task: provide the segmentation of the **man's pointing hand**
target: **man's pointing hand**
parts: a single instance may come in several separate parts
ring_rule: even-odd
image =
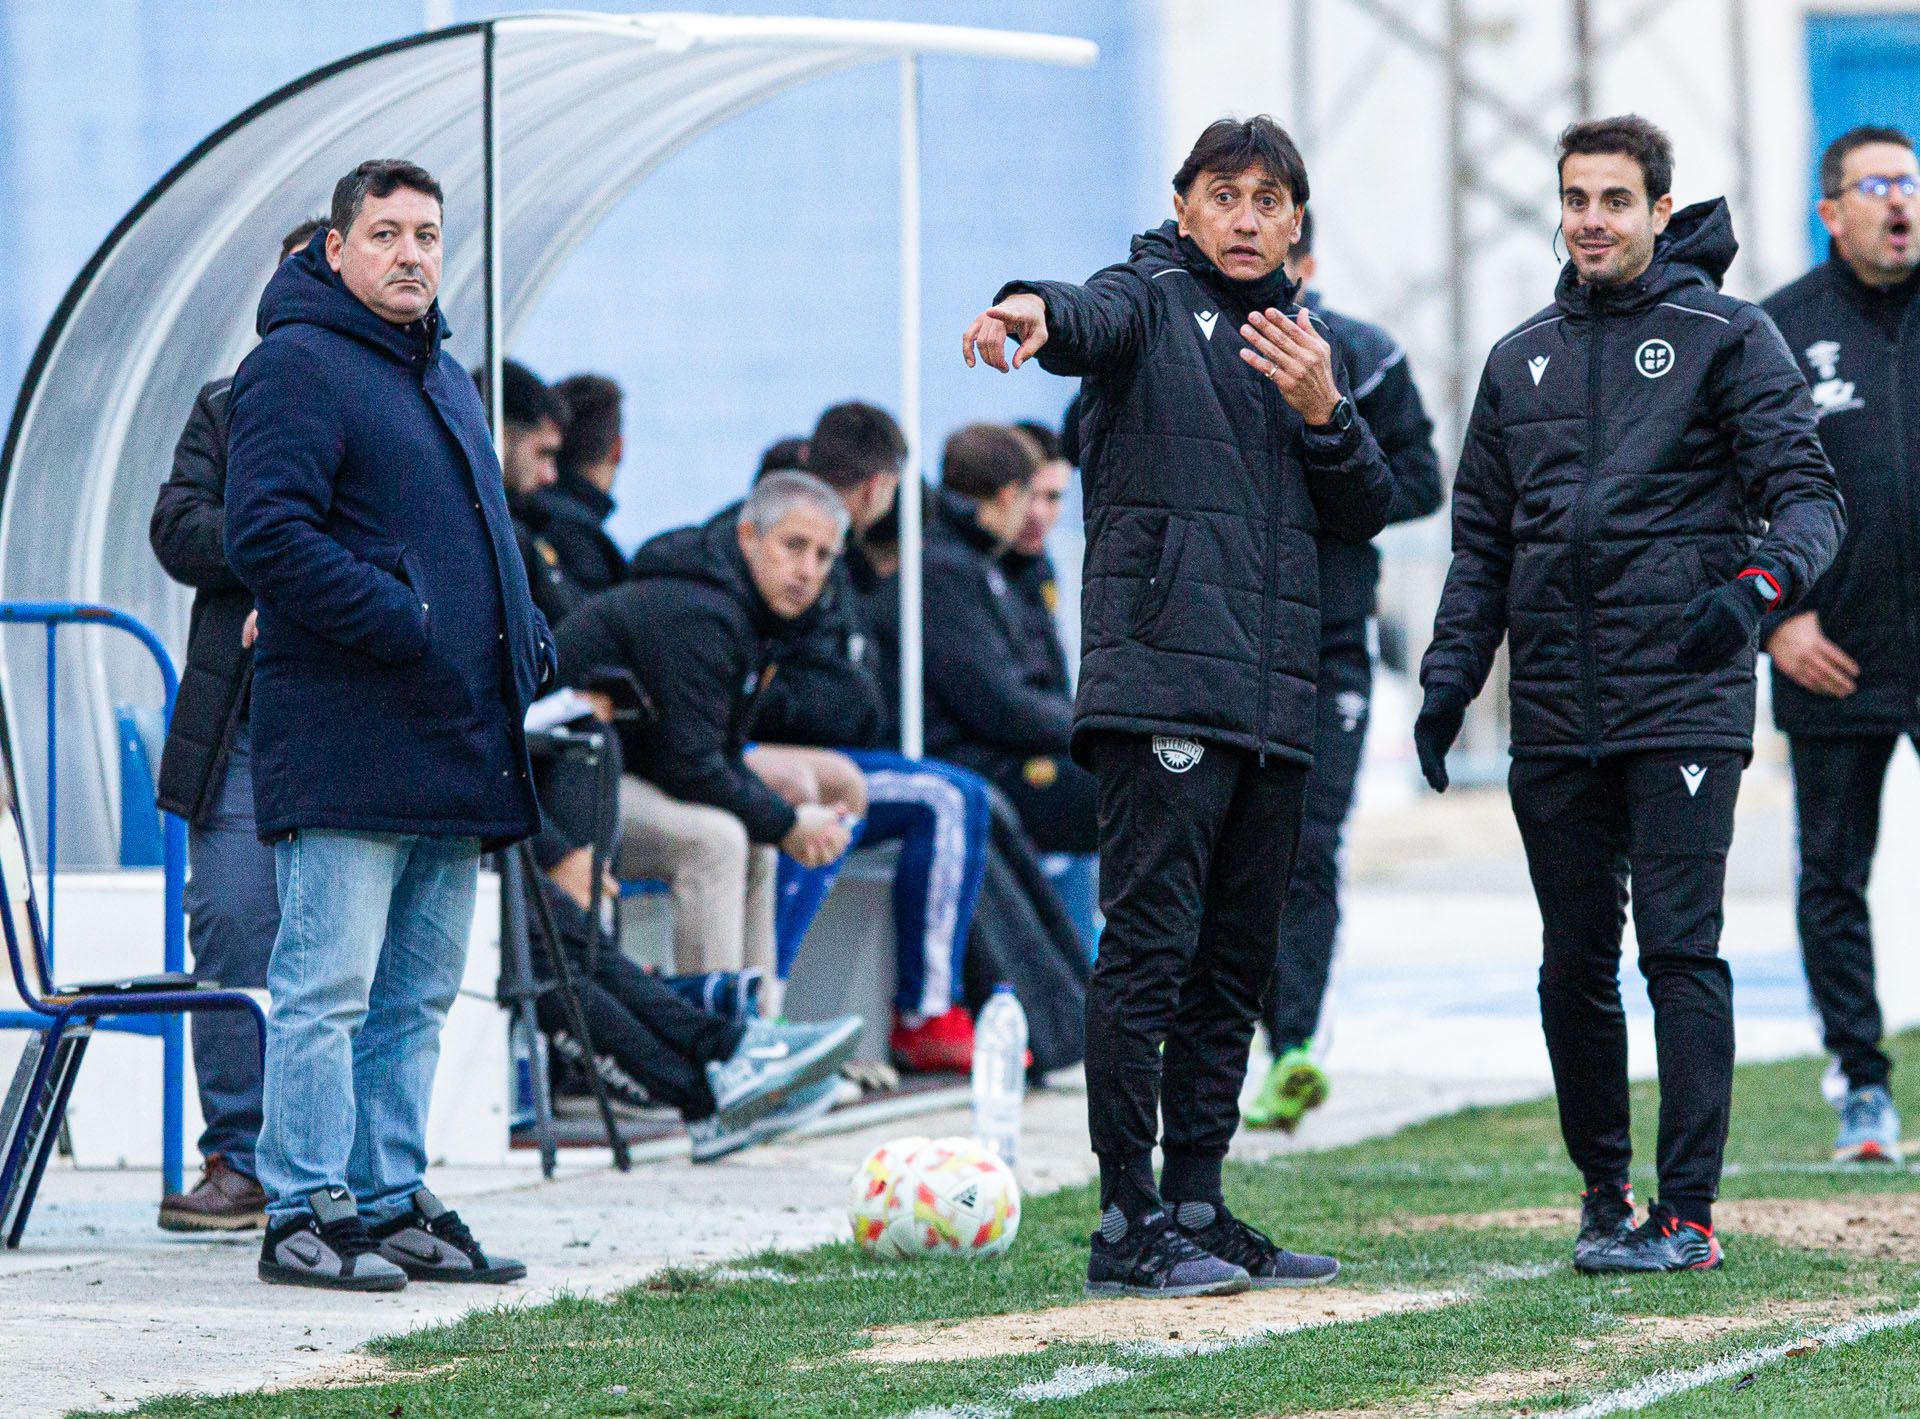
[[[1018,368],[1040,350],[1048,339],[1045,304],[1040,297],[1029,293],[1018,293],[986,310],[969,325],[962,338],[962,354],[968,367],[975,367],[976,353],[991,366],[1003,372]],[[1005,343],[1010,338],[1019,342],[1009,365]]]

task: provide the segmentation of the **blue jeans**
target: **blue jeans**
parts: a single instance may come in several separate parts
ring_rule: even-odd
[[[249,739],[242,726],[230,751],[223,779],[205,827],[190,827],[188,845],[190,874],[184,890],[195,976],[228,987],[264,989],[279,920],[274,850],[256,837]],[[195,1073],[205,1127],[198,1144],[203,1157],[222,1156],[232,1168],[251,1177],[256,1173],[255,1150],[261,1124],[261,1072],[257,1038],[251,1018],[238,1011],[195,1011],[190,1024]]]
[[[274,846],[282,918],[267,977],[273,1001],[267,1037],[263,1129],[256,1161],[272,1221],[308,1209],[308,1195],[316,1189],[345,1186],[372,1222],[402,1214],[425,1179],[425,1130],[442,1026],[462,980],[475,903],[480,848],[476,839],[304,830]]]

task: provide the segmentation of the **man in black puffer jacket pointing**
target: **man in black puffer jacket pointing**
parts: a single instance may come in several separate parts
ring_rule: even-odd
[[[1445,756],[1504,636],[1511,636],[1512,796],[1545,926],[1540,996],[1564,1139],[1586,1182],[1575,1262],[1582,1270],[1636,1271],[1718,1267],[1722,1254],[1710,1226],[1728,1123],[1734,1045],[1730,976],[1718,953],[1725,870],[1739,777],[1752,749],[1755,636],[1763,614],[1800,598],[1832,559],[1843,528],[1842,506],[1798,369],[1765,313],[1716,289],[1737,248],[1722,201],[1671,211],[1672,146],[1654,125],[1632,116],[1576,124],[1561,135],[1561,227],[1571,255],[1551,305],[1493,347],[1480,385],[1454,487],[1454,555],[1421,674],[1426,699],[1414,732],[1423,770],[1437,791],[1446,788]],[[1629,874],[1640,961],[1654,1009],[1660,1085],[1659,1198],[1643,1226],[1632,1227],[1626,1028],[1619,998],[1618,965]]]
[[[963,355],[1006,370],[1005,340],[1016,339],[1015,366],[1036,355],[1049,372],[1084,378],[1082,461],[1087,526],[1081,667],[1071,752],[1098,777],[1102,906],[1108,919],[1089,996],[1087,1067],[1091,1138],[1101,1169],[1101,1230],[1092,1240],[1090,1291],[1185,1296],[1328,1280],[1338,1269],[1332,1259],[1291,1254],[1230,1214],[1221,1193],[1221,1165],[1235,1127],[1252,1032],[1271,976],[1314,742],[1319,633],[1317,534],[1367,541],[1383,527],[1393,486],[1386,462],[1353,405],[1322,324],[1298,306],[1283,264],[1309,194],[1305,166],[1293,142],[1270,118],[1211,124],[1174,177],[1176,220],[1135,239],[1131,259],[1076,284],[1012,282],[964,334]],[[1150,1165],[1157,1131],[1165,1153],[1158,1189]]]

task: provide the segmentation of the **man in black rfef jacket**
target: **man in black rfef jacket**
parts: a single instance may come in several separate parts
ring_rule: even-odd
[[[1790,741],[1799,828],[1798,922],[1807,976],[1826,1039],[1848,1083],[1835,1159],[1900,1162],[1899,1121],[1888,1087],[1892,1064],[1884,1051],[1866,892],[1876,845],[1885,772],[1900,737],[1920,734],[1920,432],[1912,410],[1920,400],[1920,276],[1920,171],[1910,138],[1897,129],[1862,127],[1834,139],[1822,158],[1820,216],[1833,240],[1830,259],[1765,302],[1810,383],[1820,434],[1849,507],[1849,531],[1838,555],[1795,613],[1767,626],[1763,641],[1772,659],[1774,719]]]
[[[963,355],[1006,369],[1005,340],[1016,339],[1015,366],[1036,355],[1048,371],[1084,378],[1082,462],[1087,523],[1082,658],[1071,750],[1099,778],[1102,905],[1108,919],[1089,999],[1087,1072],[1091,1137],[1101,1167],[1101,1230],[1093,1237],[1089,1290],[1181,1296],[1328,1280],[1338,1269],[1330,1258],[1294,1255],[1232,1216],[1221,1195],[1221,1165],[1235,1127],[1252,1032],[1270,979],[1313,749],[1319,636],[1317,534],[1367,540],[1383,526],[1392,487],[1385,460],[1353,405],[1323,326],[1299,307],[1282,265],[1309,193],[1305,165],[1292,141],[1270,118],[1211,124],[1173,179],[1176,220],[1135,238],[1131,258],[1080,285],[1013,282],[964,334]],[[1165,1117],[1160,1188],[1151,1171],[1157,1112]]]
[[[1586,1183],[1575,1264],[1585,1270],[1667,1270],[1720,1265],[1711,1219],[1728,1123],[1734,1044],[1730,976],[1718,953],[1725,871],[1739,777],[1752,752],[1755,635],[1764,612],[1800,598],[1833,558],[1844,518],[1804,383],[1765,313],[1716,289],[1737,248],[1723,201],[1671,211],[1672,146],[1652,123],[1634,116],[1576,124],[1561,135],[1561,228],[1571,254],[1552,304],[1493,347],[1480,385],[1454,487],[1454,554],[1421,677],[1427,695],[1414,732],[1423,770],[1437,791],[1447,786],[1444,758],[1504,636],[1511,636],[1512,796],[1545,926],[1540,998],[1566,1144]],[[1654,1007],[1660,1083],[1659,1198],[1643,1226],[1632,1227],[1626,1034],[1617,971],[1629,875],[1642,972]]]

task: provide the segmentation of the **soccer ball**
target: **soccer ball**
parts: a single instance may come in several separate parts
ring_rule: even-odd
[[[1006,1252],[1017,1234],[1020,1214],[1018,1183],[1006,1165],[969,1138],[951,1137],[904,1149],[897,1143],[879,1151],[867,1166],[886,1153],[883,1169],[892,1171],[885,1185],[884,1223],[871,1242],[862,1242],[877,1255],[899,1258],[933,1255],[988,1257]],[[856,1236],[864,1223],[871,1231],[872,1202],[864,1219],[856,1208]]]
[[[891,1141],[873,1150],[851,1177],[849,1191],[849,1215],[855,1241],[865,1252],[897,1259],[901,1254],[885,1242],[895,1183],[904,1171],[907,1161],[916,1150],[930,1142],[925,1136],[914,1136]]]

